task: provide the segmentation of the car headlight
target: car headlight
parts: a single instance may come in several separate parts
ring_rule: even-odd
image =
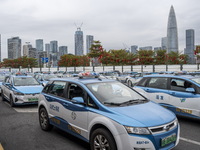
[[[24,95],[24,94],[20,92],[14,91],[13,93],[16,95]]]
[[[150,134],[150,132],[148,128],[134,127],[132,127],[124,126],[128,133],[139,134]]]

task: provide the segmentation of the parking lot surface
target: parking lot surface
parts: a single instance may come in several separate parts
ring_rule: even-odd
[[[39,125],[37,109],[37,105],[25,106],[16,107],[12,108],[7,102],[3,102],[0,97],[0,150],[4,149],[5,150],[17,150],[15,149],[24,150],[36,150],[34,149],[41,150],[89,150],[89,145],[81,140],[60,130],[55,128],[50,132],[45,132],[41,130]],[[173,149],[175,150],[200,150],[200,120],[193,119],[182,117],[178,117],[181,129],[181,137],[178,146]]]

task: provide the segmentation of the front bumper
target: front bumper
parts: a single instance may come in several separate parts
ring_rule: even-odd
[[[39,96],[38,92],[37,94],[32,94],[18,95],[14,95],[13,101],[15,105],[31,104],[37,104],[38,102]]]

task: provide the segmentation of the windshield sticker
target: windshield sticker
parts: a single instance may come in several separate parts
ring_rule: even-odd
[[[176,108],[176,111],[179,112],[183,113],[192,114],[192,110],[184,109]]]

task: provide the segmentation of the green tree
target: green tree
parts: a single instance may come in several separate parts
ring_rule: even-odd
[[[155,53],[155,64],[166,64],[167,59],[167,55],[166,50],[157,50]]]
[[[138,53],[139,64],[146,65],[154,64],[154,51],[152,50],[139,50]]]

